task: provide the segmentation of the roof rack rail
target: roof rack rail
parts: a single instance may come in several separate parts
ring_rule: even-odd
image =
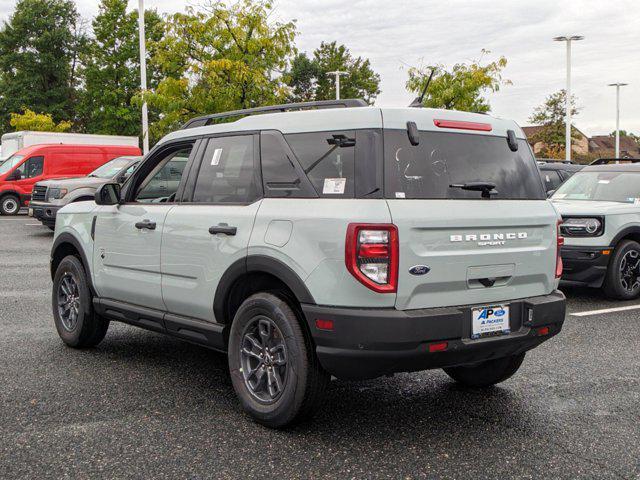
[[[599,158],[590,163],[590,165],[604,165],[612,163],[640,163],[640,158]]]
[[[536,158],[536,160],[539,164],[542,163],[555,163],[570,164],[574,164],[574,162],[570,160],[562,159],[542,158]]]
[[[293,103],[252,108],[231,111],[207,115],[194,118],[186,122],[182,127],[182,129],[194,128],[211,124],[215,120],[239,116],[245,116],[268,113],[281,112],[296,110],[313,109],[345,108],[352,107],[364,107],[368,105],[363,99],[344,99],[342,100],[329,100],[305,102]]]

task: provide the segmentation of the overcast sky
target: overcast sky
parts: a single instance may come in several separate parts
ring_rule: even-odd
[[[382,106],[408,105],[413,97],[404,88],[407,66],[438,63],[449,65],[480,58],[482,47],[492,52],[489,58],[507,56],[508,64],[503,76],[514,83],[489,96],[493,114],[514,119],[524,126],[534,107],[543,102],[547,95],[565,87],[565,44],[551,41],[554,36],[570,34],[585,35],[585,40],[573,44],[572,88],[582,109],[574,124],[589,135],[610,133],[615,127],[615,88],[607,87],[607,83],[624,82],[631,84],[621,90],[621,128],[640,134],[640,6],[638,0],[489,0],[404,0],[274,0],[279,18],[283,20],[296,19],[299,33],[296,42],[299,50],[311,52],[323,40],[336,40],[347,45],[355,55],[367,56],[382,79],[381,92],[376,104]],[[198,4],[198,0],[145,0],[145,8],[155,8],[160,12],[174,12]],[[76,0],[80,13],[89,18],[97,12],[98,0]],[[6,19],[14,8],[15,0],[0,0],[0,18]],[[137,8],[138,0],[129,0],[129,8]]]

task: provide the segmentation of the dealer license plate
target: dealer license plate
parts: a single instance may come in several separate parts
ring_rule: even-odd
[[[509,305],[492,305],[488,306],[476,307],[472,308],[472,333],[471,338],[475,339],[487,336],[506,334],[510,333],[510,326]]]

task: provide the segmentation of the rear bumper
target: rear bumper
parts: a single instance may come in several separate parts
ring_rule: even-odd
[[[471,306],[467,306],[401,311],[393,309],[362,309],[301,305],[316,345],[316,351],[323,368],[336,377],[348,379],[367,379],[398,372],[414,371],[477,363],[487,360],[516,354],[532,349],[560,331],[565,317],[565,297],[559,290],[548,295],[505,302],[510,305],[511,334],[475,340],[471,339]],[[321,330],[316,327],[316,319],[333,320],[333,331]],[[430,343],[447,341],[447,349],[439,352],[429,352]],[[540,335],[537,327],[549,326],[548,334]]]
[[[38,220],[47,226],[55,226],[55,222],[58,210],[63,207],[58,205],[54,205],[46,203],[40,202],[31,202],[29,205],[30,212],[32,217]]]
[[[607,269],[609,260],[611,256],[602,254],[603,249],[613,251],[613,247],[591,247],[569,246],[563,246],[561,250],[561,255],[563,263],[563,272],[561,280],[562,284],[567,285],[584,286],[600,288],[603,284]]]

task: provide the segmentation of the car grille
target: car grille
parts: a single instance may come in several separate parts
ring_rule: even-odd
[[[45,201],[46,199],[47,188],[48,187],[44,186],[35,185],[33,189],[31,197],[31,201]]]

